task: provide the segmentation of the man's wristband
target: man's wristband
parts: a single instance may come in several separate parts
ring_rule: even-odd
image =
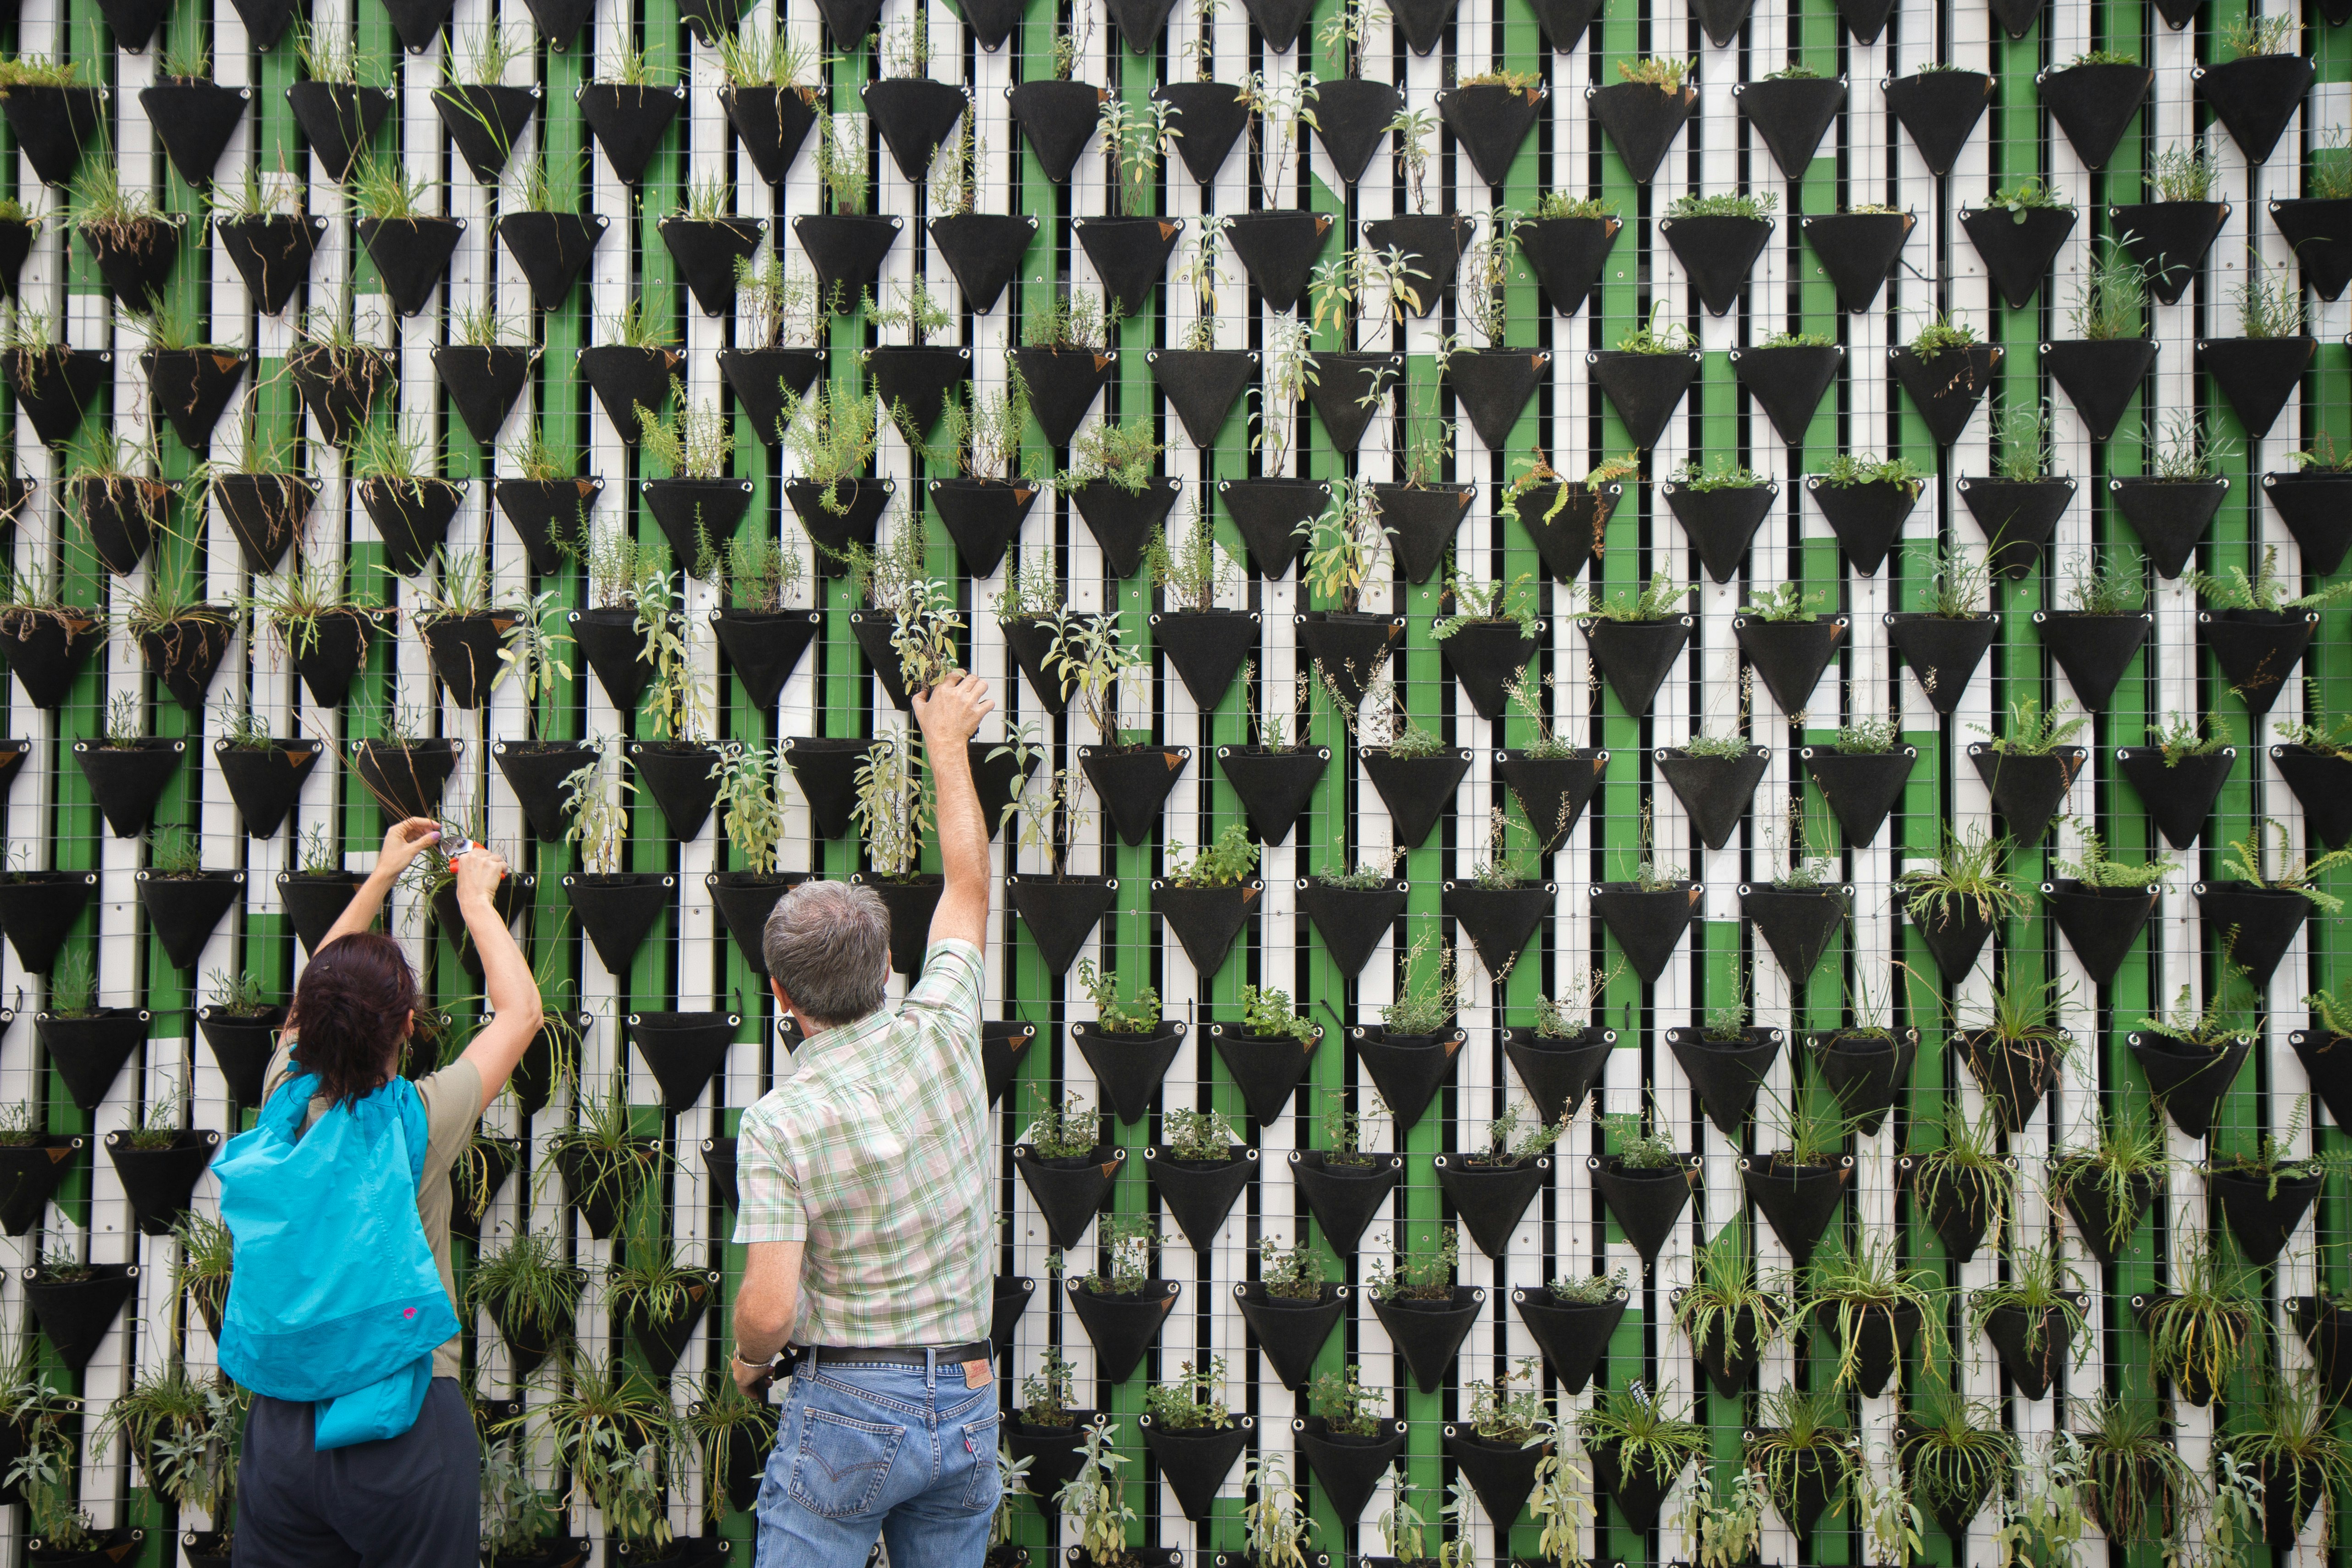
[[[750,1370],[767,1372],[772,1367],[773,1358],[758,1361],[747,1359],[741,1355],[739,1348],[730,1351],[730,1359],[735,1365]]]

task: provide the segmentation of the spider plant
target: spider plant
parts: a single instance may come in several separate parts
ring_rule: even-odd
[[[2060,1314],[2070,1334],[2076,1365],[2083,1365],[2091,1347],[2079,1295],[2084,1287],[2081,1276],[2057,1246],[2048,1244],[2019,1249],[2010,1257],[2007,1278],[1968,1292],[1972,1321],[1980,1331],[1992,1313],[2008,1308],[2024,1313],[2028,1325],[2025,1346],[2029,1355],[2039,1356],[2052,1313]]]
[[[2102,1394],[2089,1404],[2089,1428],[2077,1435],[2088,1472],[2083,1489],[2086,1511],[2111,1540],[2139,1540],[2171,1536],[2181,1518],[2184,1496],[2194,1496],[2195,1476],[2164,1432],[2160,1410],[2151,1402]]]
[[[2052,1152],[2047,1164],[2054,1201],[2063,1202],[2067,1190],[2076,1183],[2088,1182],[2096,1186],[2109,1214],[2107,1251],[2119,1254],[2138,1222],[2144,1195],[2159,1185],[2171,1162],[2160,1111],[2119,1108],[2100,1112],[2091,1144],[2063,1146]]]
[[[1647,1469],[1660,1486],[1668,1486],[1691,1464],[1705,1458],[1707,1442],[1706,1428],[1693,1421],[1668,1416],[1659,1400],[1638,1382],[1627,1387],[1598,1390],[1593,1404],[1578,1417],[1578,1433],[1588,1450],[1603,1449],[1612,1455],[1620,1474],[1631,1478],[1639,1469]]]
[[[2352,1488],[2352,1447],[2336,1429],[2339,1403],[2324,1393],[2315,1376],[2307,1372],[2265,1377],[2263,1391],[2242,1428],[2221,1436],[2221,1448],[2263,1479],[2269,1510],[2275,1514],[2284,1498],[2287,1518],[2299,1523],[2315,1504],[2323,1510],[2323,1541],[2332,1545],[2336,1539],[2337,1499]]]
[[[1988,923],[2001,918],[2021,918],[2033,910],[2034,901],[2005,868],[2011,844],[2006,836],[1989,836],[1982,828],[1969,828],[1955,834],[1948,826],[1937,860],[1906,868],[1896,880],[1909,918],[1917,925],[1939,927],[1970,921]]]
[[[1913,1191],[1927,1212],[1958,1212],[1983,1215],[1987,1240],[1997,1246],[2016,1203],[2019,1173],[2000,1152],[2002,1128],[1998,1110],[1990,1100],[1975,1119],[1967,1118],[1954,1106],[1939,1117],[1923,1118],[1923,1124],[1937,1128],[1940,1140],[1932,1147],[1913,1150]]]
[[[1865,1239],[1859,1251],[1850,1248],[1843,1236],[1832,1236],[1806,1268],[1800,1316],[1834,1323],[1840,1356],[1832,1387],[1840,1390],[1858,1384],[1863,1352],[1863,1331],[1874,1314],[1893,1329],[1895,1314],[1906,1308],[1916,1311],[1931,1352],[1937,1334],[1940,1285],[1935,1272],[1925,1268],[1906,1268],[1900,1261],[1895,1238],[1890,1235]],[[1895,1384],[1899,1387],[1903,1371],[1899,1353],[1895,1363]]]
[[[553,1341],[569,1337],[587,1280],[586,1271],[564,1258],[559,1239],[551,1233],[522,1232],[499,1248],[483,1250],[467,1281],[467,1304],[488,1313],[495,1322]]]
[[[661,1173],[667,1158],[658,1142],[637,1136],[624,1075],[615,1074],[604,1093],[579,1101],[579,1122],[554,1134],[542,1173],[560,1169],[559,1161],[568,1153],[576,1163],[579,1186],[568,1195],[575,1207],[584,1208],[599,1198],[608,1198],[616,1212],[626,1212]]]
[[[2171,1289],[2147,1299],[2143,1320],[2150,1340],[2150,1363],[2153,1370],[2179,1384],[2192,1403],[2203,1404],[2219,1395],[2230,1376],[2261,1348],[2255,1319],[2261,1302],[2250,1270],[2225,1262],[2209,1237],[2192,1234],[2176,1239],[2170,1250]]]
[[[1787,1326],[1792,1314],[1787,1291],[1765,1289],[1754,1268],[1746,1225],[1730,1223],[1696,1251],[1694,1279],[1675,1305],[1675,1322],[1702,1357],[1713,1352],[1727,1362],[1754,1360]]]
[[[1985,1402],[1969,1400],[1950,1388],[1938,1371],[1925,1380],[1907,1407],[1898,1440],[1898,1456],[1910,1492],[1922,1508],[1954,1523],[1974,1515],[1985,1499],[2004,1490],[2018,1468],[2019,1451],[2016,1437],[2002,1427],[2000,1414]]]
[[[1859,1470],[1860,1456],[1843,1395],[1834,1388],[1807,1391],[1790,1384],[1763,1395],[1754,1426],[1746,1439],[1746,1459],[1749,1468],[1763,1477],[1769,1496],[1785,1519],[1794,1519],[1799,1488],[1825,1480],[1832,1511],[1842,1506],[1843,1496]]]
[[[670,1537],[663,1490],[688,1443],[665,1387],[641,1372],[584,1357],[569,1364],[564,1384],[542,1407],[501,1426],[501,1430],[534,1420],[572,1478],[572,1501],[599,1509],[613,1534],[625,1541],[663,1546]]]

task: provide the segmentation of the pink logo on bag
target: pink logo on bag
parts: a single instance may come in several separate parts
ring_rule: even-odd
[[[412,1307],[404,1310],[403,1316],[404,1320],[412,1320],[415,1317],[417,1309]]]

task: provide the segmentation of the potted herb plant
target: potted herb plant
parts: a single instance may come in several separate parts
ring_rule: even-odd
[[[1163,448],[1146,421],[1114,422],[1107,417],[1094,423],[1070,443],[1071,464],[1055,476],[1054,486],[1076,507],[1100,548],[1111,574],[1123,580],[1135,575],[1181,491],[1181,480],[1151,472]]]
[[[2204,1406],[2227,1394],[2230,1379],[2248,1356],[2259,1302],[2248,1270],[2223,1262],[2210,1237],[2193,1233],[2175,1239],[2168,1252],[2169,1289],[2134,1294],[2130,1307],[2150,1339],[2150,1371],[2170,1381],[2178,1396],[2191,1405]]]
[[[1748,1468],[1761,1479],[1769,1500],[1790,1527],[1801,1536],[1810,1535],[1824,1514],[1843,1509],[1852,1483],[1861,1472],[1863,1459],[1843,1400],[1833,1389],[1807,1391],[1791,1384],[1767,1393],[1759,1405],[1757,1425],[1745,1435],[1744,1447]]]
[[[1638,1382],[1624,1387],[1601,1389],[1578,1420],[1578,1433],[1592,1463],[1596,1484],[1614,1500],[1631,1527],[1643,1534],[1654,1527],[1666,1496],[1685,1470],[1706,1456],[1706,1428],[1694,1422],[1667,1415],[1659,1397]]]
[[[1580,196],[1569,191],[1555,189],[1539,193],[1534,210],[1513,226],[1512,234],[1538,279],[1549,310],[1565,316],[1574,316],[1588,298],[1622,226],[1612,203],[1601,198]]]
[[[928,480],[926,489],[968,573],[976,579],[994,575],[1042,487],[1047,455],[1024,449],[1024,430],[1029,416],[1029,393],[1016,369],[1002,389],[983,389],[969,401],[961,394],[948,398],[944,409],[944,444],[952,454],[959,476]]]
[[[2057,1372],[2071,1363],[2080,1368],[2090,1346],[2084,1317],[2090,1301],[2078,1274],[2057,1247],[2047,1244],[2018,1250],[2009,1258],[2006,1278],[1969,1292],[1970,1318],[1992,1343],[2003,1368],[2027,1399],[2044,1398]]]
[[[2231,19],[2216,40],[2230,52],[2230,59],[2206,67],[2196,79],[2196,94],[2210,107],[2251,166],[2265,163],[2315,77],[2313,62],[2298,52],[2299,18],[2291,14],[2270,16],[2250,13]]]
[[[1813,1258],[1804,1276],[1804,1295],[1798,1312],[1832,1332],[1838,1361],[1834,1386],[1853,1386],[1865,1397],[1882,1396],[1891,1382],[1900,1387],[1903,1358],[1923,1330],[1928,1338],[1923,1360],[1940,1344],[1939,1303],[1941,1283],[1934,1269],[1904,1267],[1890,1238],[1866,1239],[1853,1249],[1841,1237]]]
[[[1388,9],[1377,0],[1340,0],[1339,7],[1318,26],[1316,38],[1324,59],[1335,59],[1339,68],[1333,74],[1315,73],[1306,121],[1316,132],[1343,184],[1352,186],[1360,181],[1403,105],[1403,92],[1389,83],[1362,77],[1366,51],[1388,19]]]
[[[1309,1391],[1311,1415],[1293,1420],[1293,1429],[1298,1452],[1346,1517],[1360,1518],[1378,1482],[1404,1445],[1403,1425],[1379,1414],[1385,1394],[1361,1385],[1356,1365],[1318,1375]]]
[[[1066,1249],[1075,1247],[1108,1192],[1126,1153],[1103,1139],[1100,1115],[1073,1092],[1065,1102],[1048,1101],[1033,1085],[1039,1110],[1014,1149],[1014,1163],[1045,1218],[1052,1245]]]
[[[1646,184],[1654,178],[1670,143],[1696,108],[1698,94],[1691,80],[1696,74],[1696,60],[1645,58],[1618,60],[1616,68],[1622,80],[1593,89],[1589,95],[1596,118],[1635,183]]]
[[[2210,1190],[2220,1199],[2222,1215],[2245,1260],[2260,1268],[2274,1262],[2321,1194],[2326,1175],[2346,1167],[2343,1157],[2325,1151],[2299,1157],[2289,1151],[2300,1136],[2308,1116],[2309,1094],[2298,1095],[2286,1125],[2276,1133],[2262,1132],[2253,1152],[2215,1151],[2204,1171]]]
[[[1994,412],[1994,473],[1987,478],[1960,477],[1956,486],[1988,543],[1987,562],[1995,575],[2021,580],[2034,569],[2074,493],[2075,482],[2056,473],[2048,402],[2029,404],[2003,403]]]
[[[77,945],[57,959],[49,978],[46,1007],[35,1016],[37,1034],[76,1105],[87,1113],[104,1101],[133,1050],[147,1038],[152,1016],[145,1009],[99,1005],[95,966],[88,945]]]
[[[1665,301],[1654,304],[1650,318],[1620,339],[1614,350],[1588,352],[1586,359],[1594,381],[1622,423],[1629,446],[1639,450],[1654,447],[1689,387],[1696,382],[1703,359],[1696,339],[1684,323],[1659,324]]]
[[[1283,1385],[1296,1393],[1305,1387],[1317,1354],[1346,1307],[1347,1289],[1326,1281],[1321,1256],[1305,1239],[1286,1248],[1276,1237],[1265,1237],[1256,1245],[1258,1279],[1234,1286],[1234,1300]]]
[[[2068,705],[2062,701],[2044,714],[2038,698],[2028,697],[2010,703],[2004,732],[1997,736],[1982,727],[1976,727],[1987,740],[1969,743],[1968,753],[2008,829],[2008,837],[2017,845],[2038,845],[2057,816],[2058,806],[2088,760],[2087,749],[2069,743],[2088,721],[2084,716],[2063,717]]]
[[[1916,1028],[1895,1031],[1885,1025],[1887,994],[1864,985],[1847,1001],[1853,1020],[1829,1029],[1811,1031],[1807,1037],[1816,1071],[1861,1136],[1874,1137],[1908,1084],[1920,1035]]]
[[[816,50],[780,30],[751,29],[740,34],[722,28],[717,45],[725,82],[718,96],[730,125],[764,182],[773,186],[783,182],[817,116],[818,90],[813,80]],[[864,37],[862,28],[848,36]]]
[[[1615,940],[1636,974],[1646,983],[1655,982],[1693,920],[1702,886],[1687,877],[1681,866],[1662,865],[1655,859],[1650,804],[1645,800],[1641,809],[1639,837],[1633,880],[1600,883],[1591,893],[1591,908]]]
[[[1958,1541],[1989,1499],[2003,1492],[2019,1468],[2020,1452],[2016,1436],[2003,1428],[1990,1406],[1958,1394],[1937,1374],[1924,1379],[1907,1403],[1897,1429],[1896,1456],[1909,1497]]]
[[[135,571],[145,557],[158,530],[167,530],[173,487],[139,470],[155,458],[152,450],[108,433],[90,431],[68,447],[72,470],[61,487],[73,516],[96,559],[111,575],[121,576]]]
[[[2147,473],[2110,479],[2108,482],[2116,505],[2137,534],[2158,574],[2168,579],[2180,578],[2229,490],[2231,480],[2221,472],[2221,462],[2237,447],[2234,440],[2218,435],[2210,424],[2190,410],[2173,409],[2164,416],[2158,439],[2148,447]]]
[[[362,215],[354,226],[397,314],[414,317],[425,308],[443,280],[463,227],[462,220],[433,215],[425,205],[434,182],[410,175],[398,157],[362,151],[347,182],[348,194]]]
[[[1929,1224],[1953,1258],[1966,1263],[1989,1238],[1997,1244],[2016,1212],[2019,1184],[2015,1159],[2000,1152],[2003,1103],[1990,1103],[1973,1119],[1954,1109],[1921,1123],[1935,1130],[1936,1141],[1927,1146],[1916,1142],[1898,1163],[1900,1177],[1906,1180]]]
[[[1380,1025],[1359,1026],[1352,1031],[1359,1060],[1375,1084],[1401,1134],[1416,1124],[1441,1085],[1452,1075],[1466,1035],[1453,1025],[1462,1000],[1465,980],[1456,966],[1456,950],[1450,944],[1438,949],[1434,966],[1423,965],[1435,940],[1434,932],[1424,931],[1404,954],[1396,988],[1396,999],[1381,1006]]]
[[[1650,1264],[1688,1205],[1699,1174],[1696,1158],[1677,1152],[1672,1133],[1654,1124],[1645,1131],[1642,1118],[1630,1112],[1601,1118],[1614,1152],[1587,1158],[1595,1186],[1629,1241]]]
[[[1146,1448],[1175,1492],[1187,1519],[1205,1522],[1226,1475],[1247,1445],[1255,1422],[1230,1410],[1225,1398],[1226,1362],[1219,1356],[1208,1358],[1204,1369],[1186,1361],[1173,1378],[1150,1384],[1145,1391],[1145,1411],[1139,1420]]]
[[[779,423],[788,459],[799,475],[784,484],[786,497],[817,548],[819,574],[839,577],[851,548],[874,549],[878,523],[895,493],[895,480],[864,477],[873,459],[877,438],[878,397],[874,393],[852,394],[843,383],[826,381],[804,398],[783,386]]]
[[[2149,816],[2175,849],[2187,849],[2197,840],[2232,769],[2237,753],[2228,720],[2220,714],[2184,715],[2167,713],[2163,725],[2148,724],[2146,733],[2152,745],[2116,747],[2116,757],[2120,770],[2137,793]]]
[[[1065,1284],[1071,1306],[1095,1348],[1105,1377],[1122,1383],[1134,1374],[1143,1355],[1160,1332],[1181,1289],[1181,1281],[1153,1276],[1152,1262],[1159,1240],[1150,1217],[1140,1215],[1123,1215],[1106,1217],[1097,1228],[1097,1243],[1109,1260],[1108,1268],[1082,1275],[1068,1274],[1066,1259],[1055,1259],[1056,1272],[1066,1272]]]
[[[2152,916],[2163,880],[2179,868],[2167,856],[2144,864],[2115,859],[2095,828],[2083,827],[2078,859],[2057,858],[2053,865],[2058,878],[2042,884],[2042,901],[2095,985],[2111,982]]]
[[[1361,604],[1386,547],[1387,535],[1369,480],[1338,481],[1330,507],[1313,521],[1311,543],[1302,568],[1304,586],[1335,608],[1303,613],[1297,621],[1300,646],[1320,668],[1342,712],[1359,708],[1372,688],[1405,624],[1401,616],[1365,613]]]
[[[1876,574],[1917,500],[1927,473],[1906,457],[1881,460],[1874,453],[1837,453],[1822,472],[1807,476],[1806,487],[1831,526],[1853,567],[1865,575]]]
[[[95,740],[76,740],[72,752],[110,828],[117,837],[135,838],[148,829],[163,789],[178,769],[186,744],[184,740],[147,735],[138,696],[119,692],[109,705],[102,735]]]
[[[1567,1129],[1561,1122],[1547,1122],[1532,1116],[1533,1107],[1514,1103],[1487,1126],[1485,1146],[1434,1157],[1438,1180],[1477,1247],[1490,1258],[1502,1258],[1519,1222],[1551,1168],[1549,1152]],[[1522,1131],[1523,1117],[1530,1123]]]
[[[1338,450],[1354,452],[1390,391],[1403,375],[1402,355],[1379,353],[1364,347],[1364,338],[1386,326],[1393,338],[1402,331],[1408,312],[1422,310],[1421,286],[1430,283],[1430,274],[1399,247],[1379,247],[1368,241],[1317,264],[1308,286],[1313,310],[1304,322],[1311,333],[1334,332],[1340,347],[1310,353],[1303,362],[1305,393]]]
[[[221,918],[242,895],[246,874],[240,870],[208,870],[204,868],[201,838],[185,826],[172,826],[149,833],[150,864],[136,875],[139,898],[147,913],[151,930],[173,965],[191,969],[199,960]]]
[[[2352,594],[2352,582],[2342,582],[2290,599],[2276,569],[2276,546],[2268,546],[2253,575],[2232,564],[2226,579],[2192,570],[2185,577],[2210,607],[2198,616],[2203,637],[2231,691],[2257,719],[2267,714],[2318,628],[2318,610]]]
[[[0,340],[0,369],[39,438],[47,445],[61,446],[74,437],[82,426],[84,414],[106,379],[109,361],[104,351],[69,348],[50,340],[47,316],[34,314],[15,316]],[[13,95],[0,103],[16,102]]]
[[[622,975],[673,896],[676,878],[658,871],[623,871],[630,824],[625,797],[636,787],[625,778],[606,783],[602,752],[563,779],[562,809],[567,824],[564,841],[580,845],[582,871],[562,878],[564,892],[608,971]]]
[[[1747,1227],[1737,1223],[1727,1225],[1696,1249],[1692,1282],[1673,1296],[1675,1326],[1684,1334],[1713,1386],[1727,1397],[1735,1397],[1745,1388],[1765,1349],[1790,1326],[1792,1304],[1786,1289],[1769,1289],[1759,1279],[1753,1263]]]
[[[1051,621],[1053,641],[1043,662],[1066,694],[1075,697],[1096,738],[1077,748],[1079,764],[1120,837],[1129,846],[1140,845],[1150,836],[1171,788],[1190,759],[1191,749],[1131,740],[1124,718],[1136,672],[1144,661],[1141,653],[1125,641],[1118,614],[1076,616],[1057,607]]]
[[[550,1233],[524,1231],[498,1247],[485,1247],[467,1278],[468,1305],[488,1315],[507,1346],[515,1379],[529,1378],[554,1350],[572,1342],[574,1320],[588,1281],[586,1271],[564,1257],[558,1237]]]
[[[2160,1426],[2157,1406],[2147,1401],[2101,1394],[2091,1401],[2088,1428],[2076,1438],[2083,1452],[2086,1479],[2082,1489],[2085,1511],[2103,1531],[2115,1539],[2139,1539],[2164,1535],[2175,1528],[2197,1479]]]
[[[1666,1040],[1678,1064],[1696,1090],[1709,1119],[1727,1139],[1738,1140],[1752,1112],[1757,1092],[1780,1051],[1784,1040],[1780,1030],[1750,1023],[1748,1002],[1744,988],[1738,994],[1706,1012],[1704,1025],[1675,1026],[1666,1031]]]
[[[66,605],[58,590],[11,571],[0,575],[0,647],[26,698],[39,708],[55,710],[67,700],[73,679],[95,647],[106,639],[106,622],[99,607]]]
[[[1624,1268],[1609,1275],[1560,1276],[1541,1286],[1514,1287],[1512,1301],[1552,1370],[1570,1394],[1582,1393],[1631,1298]]]
[[[1919,609],[1888,613],[1885,616],[1890,640],[1907,664],[1931,705],[1947,717],[1957,710],[2000,628],[2000,617],[1981,608],[1990,591],[1992,571],[1990,554],[1970,556],[1963,546],[1948,549],[1939,545],[1925,552],[1925,589],[1916,599]]]
[[[1746,557],[1753,537],[1780,493],[1776,482],[1736,462],[1720,461],[1708,469],[1695,456],[1660,486],[1660,491],[1710,576],[1718,584],[1728,582]]]
[[[1205,503],[1197,508],[1192,526],[1181,535],[1163,524],[1147,553],[1153,584],[1161,595],[1162,609],[1148,617],[1157,642],[1165,648],[1200,710],[1207,713],[1218,705],[1256,639],[1260,617],[1254,612],[1222,607],[1216,601],[1235,576],[1236,563],[1215,538]]]
[[[207,689],[234,637],[236,625],[231,606],[205,602],[184,572],[168,574],[159,569],[150,573],[147,584],[131,596],[122,616],[123,629],[138,643],[146,668],[190,715],[203,713]]]
[[[1743,1188],[1790,1253],[1793,1266],[1803,1268],[1843,1201],[1853,1175],[1853,1160],[1842,1152],[1844,1139],[1853,1123],[1817,1110],[1803,1091],[1792,1090],[1770,1152],[1738,1160]]]
[[[652,64],[633,38],[620,40],[612,54],[600,53],[603,68],[594,79],[581,84],[574,91],[582,116],[615,174],[625,185],[640,185],[656,148],[685,101],[685,88],[673,82],[664,86],[658,79],[674,73],[674,68]]]
[[[2114,1264],[2124,1250],[2141,1219],[2160,1192],[2170,1163],[2161,1121],[2137,1112],[2101,1113],[2090,1142],[2053,1149],[2048,1163],[2052,1195],[2074,1219],[2084,1244],[2103,1264]]]
[[[1293,1152],[1289,1157],[1293,1176],[1334,1253],[1343,1257],[1354,1251],[1369,1219],[1402,1181],[1402,1158],[1395,1154],[1383,1155],[1364,1147],[1366,1122],[1388,1115],[1388,1106],[1376,1090],[1364,1111],[1349,1110],[1341,1097],[1328,1099],[1318,1116],[1325,1147]]]
[[[1094,1022],[1072,1022],[1071,1037],[1102,1085],[1106,1100],[1120,1121],[1136,1121],[1147,1115],[1153,1097],[1187,1029],[1181,1022],[1162,1019],[1158,994],[1149,984],[1138,990],[1132,1003],[1121,1003],[1117,976],[1099,974],[1090,959],[1079,962],[1077,980],[1097,1009]]]

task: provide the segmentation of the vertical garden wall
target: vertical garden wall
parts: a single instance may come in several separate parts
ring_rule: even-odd
[[[1004,879],[988,964],[1003,1437],[1030,1464],[1007,1543],[1040,1563],[1087,1537],[1049,1500],[1098,1414],[1139,1549],[1212,1563],[1311,1519],[1310,1554],[1414,1553],[1378,1523],[1415,1511],[1469,1561],[1995,1562],[2004,1523],[2126,1553],[2318,1559],[2339,1479],[2345,1140],[2345,869],[2315,863],[2352,837],[2351,530],[2345,7],[1517,0],[1055,5],[413,3],[23,3],[0,27],[13,203],[0,216],[10,458],[0,1148],[13,1376],[6,1551],[82,1530],[119,1562],[218,1561],[235,1403],[208,1403],[221,1260],[205,1161],[250,1115],[268,1023],[400,802],[499,847],[552,1022],[461,1171],[459,1263],[502,1562],[742,1560],[764,1428],[724,1398],[737,1120],[793,1063],[753,956],[760,917],[793,877],[877,879],[911,937],[926,919],[919,761],[902,693],[947,644],[998,693],[978,760]],[[460,1050],[484,1006],[428,865],[388,909],[437,1007],[410,1067]],[[1206,1368],[1232,1425],[1178,1408]],[[1539,1417],[1565,1464],[1534,1475]]]

